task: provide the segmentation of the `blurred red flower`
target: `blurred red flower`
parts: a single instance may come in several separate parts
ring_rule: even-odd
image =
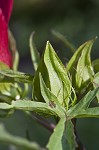
[[[8,33],[8,25],[12,10],[13,4],[13,0],[0,0],[0,62],[2,62],[9,66],[10,68],[12,65],[12,58],[9,48]]]

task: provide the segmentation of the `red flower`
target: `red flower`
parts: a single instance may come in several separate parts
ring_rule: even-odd
[[[6,64],[10,67],[12,66],[12,57],[9,49],[8,34],[8,25],[11,13],[12,12],[13,0],[0,0],[0,62],[2,62]]]

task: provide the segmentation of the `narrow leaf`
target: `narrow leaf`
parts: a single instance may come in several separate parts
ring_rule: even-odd
[[[51,150],[57,150],[55,149],[60,150],[75,150],[76,146],[75,138],[74,134],[74,130],[73,125],[71,121],[67,121],[66,123],[66,118],[62,118],[59,122],[54,130],[54,132],[51,136],[49,140],[49,142],[47,146],[48,149]]]
[[[75,71],[77,62],[79,58],[84,47],[86,46],[87,42],[85,43],[79,47],[69,61],[66,67],[68,71],[72,74],[72,72],[74,72]]]
[[[92,40],[91,40],[85,43],[79,47],[70,60],[67,65],[67,69],[69,72],[72,78],[72,84],[78,89],[76,90],[80,90],[81,87],[82,89],[82,85],[85,84],[85,85],[87,84],[88,86],[88,83],[85,83],[90,80],[88,79],[92,79],[92,77],[94,74],[94,72],[91,64],[90,55],[91,48],[95,39],[94,39]]]
[[[82,87],[82,86],[87,84],[87,80],[88,82],[90,79],[90,82],[92,78],[94,74],[94,73],[91,63],[90,54],[91,50],[94,40],[92,40],[88,42],[87,43],[83,50],[82,51],[81,56],[80,56],[77,64],[76,73],[76,84],[78,88]]]
[[[16,101],[12,101],[12,104],[10,105],[6,103],[0,103],[0,110],[12,110],[10,109],[16,110],[29,111],[33,111],[42,115],[42,114],[45,115],[50,116],[51,115],[58,116],[58,113],[60,112],[53,110],[55,109],[53,109],[48,105],[45,103],[38,102],[34,102],[29,100],[20,100]]]
[[[57,38],[63,42],[67,48],[69,48],[71,51],[72,52],[74,53],[75,52],[75,48],[73,44],[71,43],[70,42],[65,36],[58,32],[54,30],[52,30],[52,34]]]
[[[99,88],[96,89],[92,91],[89,91],[77,104],[69,109],[67,113],[67,117],[68,115],[70,120],[70,118],[74,118],[74,117],[79,115],[80,113],[81,115],[81,112],[86,110],[86,108],[87,110],[89,106],[92,101],[92,99],[93,101],[96,95],[99,90]]]
[[[78,113],[76,117],[79,118],[91,117],[94,118],[92,117],[97,118],[99,118],[99,107],[95,107],[93,108],[89,108],[85,110],[82,110],[79,114]]]
[[[42,115],[42,114],[45,115],[52,115],[57,116],[58,114],[55,110],[48,105],[48,104],[40,102],[36,102],[28,100],[19,100],[17,101],[13,101],[12,104],[13,108],[17,110],[29,111],[33,111]]]
[[[8,31],[9,39],[10,50],[11,49],[13,57],[13,70],[17,71],[19,63],[19,54],[16,46],[16,42],[12,33],[9,29]]]
[[[6,103],[0,103],[0,110],[6,110],[13,109],[13,106]]]
[[[66,123],[66,128],[64,134],[66,138],[65,141],[66,139],[69,146],[69,150],[75,150],[76,146],[77,146],[76,139],[74,131],[74,127],[72,122],[70,121],[72,120],[68,120]]]
[[[30,42],[30,49],[32,62],[35,70],[36,71],[38,67],[38,65],[40,61],[40,57],[37,49],[33,41],[34,33],[35,32],[33,32],[30,37],[29,44]]]
[[[66,120],[65,118],[62,118],[59,122],[54,130],[53,134],[51,136],[47,145],[47,147],[49,150],[65,150],[65,149],[63,149],[62,140],[62,139],[64,132]],[[69,150],[67,148],[66,150]],[[65,148],[68,146],[64,145],[67,146]]]
[[[1,83],[4,82],[8,83],[7,82],[9,83],[10,81],[12,83],[17,82],[30,83],[33,81],[33,76],[28,74],[16,71],[14,71],[9,69],[7,70],[0,70],[0,81]]]

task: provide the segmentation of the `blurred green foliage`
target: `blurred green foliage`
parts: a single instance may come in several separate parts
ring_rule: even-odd
[[[29,37],[32,31],[36,31],[35,37],[35,41],[41,54],[44,49],[46,41],[49,40],[58,53],[61,58],[64,62],[70,58],[71,54],[68,48],[62,43],[52,35],[51,30],[53,29],[60,32],[65,36],[69,38],[76,48],[84,42],[96,36],[99,36],[99,0],[81,0],[83,1],[75,0],[68,0],[70,1],[64,0],[27,0],[29,1],[21,0],[14,0],[14,7],[13,12],[10,23],[10,28],[14,35],[17,43],[17,47],[21,56],[19,70],[27,72],[33,72],[32,67],[32,63],[30,59],[29,42]],[[29,130],[29,132],[31,139],[38,142],[44,146],[47,142],[50,133],[38,125],[32,120],[24,114],[17,111],[13,116],[7,119],[0,119],[0,122],[4,122],[7,129],[12,133],[17,135],[26,136],[25,133],[26,130]],[[98,150],[99,142],[98,144],[99,132],[98,128],[99,124],[99,119],[79,119],[77,125],[78,133],[81,139],[88,150]],[[99,39],[97,39],[94,45],[92,56],[93,59],[99,57],[99,53],[98,49],[99,45]],[[8,150],[6,146],[4,147],[0,147],[0,149]],[[43,131],[44,133],[42,137]]]

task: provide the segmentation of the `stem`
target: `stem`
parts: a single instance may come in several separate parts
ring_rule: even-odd
[[[33,113],[32,118],[37,122],[47,129],[52,133],[55,127],[55,124],[50,122],[43,117],[42,117],[35,113]]]

